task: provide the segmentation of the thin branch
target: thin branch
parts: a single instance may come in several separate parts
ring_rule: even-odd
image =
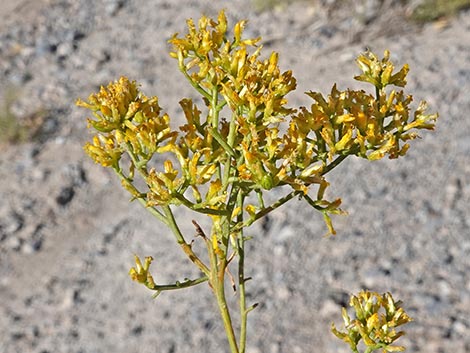
[[[183,203],[183,205],[192,210],[199,213],[213,215],[218,215],[220,216],[225,215],[228,213],[226,211],[222,210],[213,209],[202,206],[202,204],[198,203],[194,203],[187,199],[183,194],[179,193],[175,193],[174,196]]]
[[[178,243],[182,248],[191,261],[197,265],[202,272],[208,276],[210,275],[210,271],[208,267],[204,264],[194,252],[191,247],[191,245],[186,242],[183,235],[180,230],[177,224],[173,214],[170,207],[167,205],[162,207],[168,220],[168,225],[173,232]]]
[[[209,100],[211,100],[211,95],[206,91],[196,82],[195,82],[187,72],[184,66],[180,65],[179,64],[179,68],[180,70],[193,87],[204,97]]]
[[[308,204],[314,208],[319,211],[324,211],[325,209],[321,207],[311,198],[307,195],[302,195],[302,197],[306,200]]]
[[[167,225],[169,224],[167,218],[161,213],[156,209],[154,207],[150,207],[147,205],[147,201],[144,193],[141,193],[132,183],[129,179],[129,178],[125,176],[121,170],[117,168],[113,168],[113,169],[118,176],[121,180],[121,181],[125,182],[128,187],[132,189],[131,194],[133,195],[133,199],[135,199],[139,201],[142,205],[144,207],[154,216],[163,223]]]
[[[174,290],[192,287],[205,282],[209,280],[210,279],[206,276],[202,276],[202,277],[196,279],[190,280],[192,279],[185,279],[185,280],[181,282],[177,281],[176,282],[172,284],[159,285],[155,285],[152,287],[148,287],[152,290],[159,291],[165,291]]]
[[[341,155],[337,157],[334,161],[326,166],[320,174],[322,176],[326,174],[332,170],[344,160],[348,155],[346,153],[345,155]]]
[[[233,229],[232,232],[235,232],[241,230],[241,229],[249,226],[259,219],[265,216],[269,213],[281,206],[296,196],[297,196],[303,193],[300,191],[294,190],[282,198],[265,208],[264,208],[257,213],[256,212],[255,216],[246,221],[242,223],[238,223]]]
[[[248,312],[246,309],[246,293],[245,284],[247,280],[244,273],[244,264],[245,257],[244,240],[243,228],[242,228],[237,238],[238,267],[238,276],[239,296],[240,318],[241,322],[240,324],[240,328],[239,347],[240,353],[244,353],[246,348],[247,324],[247,316]],[[240,190],[238,193],[237,202],[237,206],[243,209],[244,200],[245,198],[243,192]],[[241,212],[238,216],[238,222],[243,222],[243,213]]]
[[[229,145],[221,135],[215,127],[213,127],[213,128],[209,130],[211,134],[214,138],[224,149],[231,157],[236,158],[236,154],[232,147],[229,146]]]

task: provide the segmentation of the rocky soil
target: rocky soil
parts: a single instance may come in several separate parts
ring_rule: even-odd
[[[167,40],[175,31],[184,32],[186,17],[198,18],[201,13],[215,15],[221,7],[226,8],[230,22],[249,18],[248,35],[265,37],[265,54],[274,49],[280,53],[282,69],[292,68],[300,90],[291,97],[291,105],[310,104],[302,92],[313,89],[326,92],[335,81],[341,87],[363,87],[351,78],[357,73],[353,58],[367,47],[379,53],[388,48],[398,64],[410,63],[409,89],[417,100],[427,98],[432,111],[438,110],[441,116],[435,133],[423,132],[422,139],[414,141],[406,159],[370,163],[357,159],[349,159],[329,177],[331,198],[340,196],[349,215],[335,218],[337,237],[321,237],[326,231],[321,216],[296,200],[274,213],[268,221],[249,230],[255,236],[248,249],[247,274],[255,279],[249,283],[250,301],[261,303],[250,316],[248,353],[347,352],[347,347],[329,333],[331,321],[340,322],[340,309],[350,294],[363,288],[394,293],[415,319],[402,343],[412,352],[441,353],[470,353],[470,158],[470,12],[462,12],[452,19],[418,26],[404,19],[407,11],[395,1],[360,1],[348,8],[336,6],[334,1],[301,3],[257,11],[252,1],[84,0],[21,0],[2,2],[0,28],[0,97],[13,88],[17,96],[12,111],[24,122],[41,115],[30,140],[20,144],[0,143],[0,353],[151,353],[228,352],[222,328],[208,287],[204,285],[151,299],[150,293],[130,280],[127,274],[135,254],[154,256],[156,280],[163,283],[196,275],[194,270],[175,245],[170,234],[137,204],[129,203],[127,195],[111,172],[93,164],[84,154],[81,146],[88,137],[85,126],[86,112],[74,106],[76,97],[86,97],[100,86],[124,74],[140,82],[147,95],[159,95],[162,106],[177,120],[182,118],[177,103],[183,96],[195,96],[177,70],[176,62],[168,56]],[[188,213],[177,212],[186,233],[194,233]]]

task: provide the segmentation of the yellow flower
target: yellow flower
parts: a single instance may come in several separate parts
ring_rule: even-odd
[[[395,158],[405,155],[409,147],[408,141],[417,137],[416,129],[433,129],[437,115],[425,115],[426,103],[421,103],[415,113],[411,114],[412,97],[401,91],[390,91],[385,89],[388,85],[405,86],[408,64],[397,71],[386,50],[381,58],[370,52],[359,55],[357,62],[362,72],[356,79],[374,84],[373,95],[363,90],[340,90],[335,83],[327,96],[317,92],[306,92],[312,100],[308,107],[301,107],[297,110],[287,107],[287,94],[296,89],[296,80],[290,71],[280,71],[278,53],[273,52],[265,59],[261,59],[261,46],[256,46],[259,38],[245,39],[242,34],[247,21],[239,21],[229,33],[225,12],[221,10],[216,20],[203,16],[197,21],[187,20],[188,33],[182,36],[175,34],[169,41],[173,46],[172,57],[177,59],[180,71],[201,96],[208,110],[203,114],[191,99],[183,99],[179,102],[187,122],[176,130],[171,129],[169,116],[161,113],[157,97],[147,98],[139,89],[135,82],[123,77],[90,96],[87,103],[78,99],[77,104],[92,110],[93,117],[88,124],[99,132],[84,148],[97,163],[113,167],[120,176],[125,187],[149,207],[182,204],[193,210],[211,214],[216,228],[223,223],[223,214],[236,216],[244,208],[239,204],[240,211],[234,212],[235,192],[240,192],[243,200],[253,191],[259,193],[280,186],[287,186],[323,213],[330,233],[334,233],[330,215],[340,213],[338,200],[331,202],[323,199],[327,183],[323,176],[350,154],[375,161],[384,157]],[[142,178],[148,188],[141,192],[133,186],[135,172]],[[147,165],[163,160],[157,156],[164,157],[163,172]],[[317,198],[314,202],[307,194],[315,187],[317,191]],[[262,211],[265,203],[260,197],[258,211]],[[121,154],[127,154],[126,163],[121,163]],[[247,213],[253,217],[253,208],[249,207]]]
[[[120,159],[123,152],[119,145],[113,137],[105,137],[101,135],[93,137],[93,143],[86,143],[84,147],[85,152],[97,163],[105,167],[114,167],[118,165]]]
[[[333,323],[332,330],[333,334],[342,340],[350,344],[353,351],[357,351],[357,346],[361,339],[370,350],[380,349],[384,352],[404,351],[404,347],[392,345],[396,340],[404,334],[403,330],[398,332],[394,329],[413,320],[404,312],[400,301],[395,301],[390,293],[386,293],[381,295],[375,292],[362,291],[356,296],[351,296],[350,301],[350,306],[354,307],[356,319],[352,320],[347,313],[346,309],[343,307],[342,315],[346,331],[342,332],[337,330]]]
[[[161,205],[165,205],[171,203],[179,203],[177,196],[178,192],[178,188],[182,186],[184,182],[184,178],[178,178],[179,171],[173,167],[173,163],[169,160],[164,161],[164,172],[156,172],[155,169],[151,169],[146,179],[148,185],[150,190],[147,195],[148,201],[148,206]]]
[[[152,276],[149,270],[150,265],[153,260],[154,259],[150,256],[145,257],[144,265],[142,265],[141,261],[137,255],[134,255],[135,261],[136,266],[130,269],[129,274],[133,280],[143,284],[147,286],[147,287],[151,289],[155,287],[155,284]]]
[[[121,77],[119,80],[111,83],[106,87],[101,86],[99,93],[90,95],[88,99],[88,103],[78,99],[76,103],[79,106],[91,109],[96,120],[88,119],[89,124],[97,130],[101,132],[108,132],[120,128],[125,118],[129,118],[128,116],[129,107],[132,107],[131,111],[135,109],[135,101],[138,96],[138,91],[136,81],[130,81],[125,77]]]

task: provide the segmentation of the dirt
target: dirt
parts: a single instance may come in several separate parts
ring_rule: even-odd
[[[341,87],[366,87],[351,78],[358,73],[353,59],[367,48],[379,53],[388,48],[398,65],[410,64],[409,88],[416,100],[427,99],[431,111],[439,111],[441,116],[435,132],[423,132],[404,159],[373,162],[350,158],[330,176],[329,197],[341,197],[349,215],[333,218],[339,235],[323,238],[326,231],[321,215],[295,199],[249,231],[254,237],[249,243],[247,266],[249,301],[261,303],[250,315],[247,353],[348,352],[347,346],[328,333],[332,321],[341,324],[341,309],[350,294],[364,288],[381,292],[389,291],[402,301],[414,320],[401,342],[412,352],[470,352],[470,220],[468,206],[470,199],[470,119],[470,12],[464,10],[452,18],[417,26],[406,19],[409,10],[396,1],[363,1],[351,7],[332,6],[333,1],[299,3],[258,11],[251,1],[197,1],[67,0],[5,2],[0,11],[0,97],[13,88],[18,96],[12,110],[22,122],[39,111],[45,116],[39,134],[24,144],[0,144],[0,353],[197,352],[229,352],[209,287],[204,285],[151,298],[151,293],[130,280],[127,274],[135,254],[153,256],[156,280],[164,283],[198,275],[161,224],[129,197],[111,172],[92,163],[81,148],[89,137],[85,125],[86,112],[74,106],[75,98],[85,98],[101,85],[124,75],[140,82],[147,95],[158,95],[162,106],[178,123],[182,118],[177,103],[184,96],[196,97],[168,54],[167,39],[175,32],[184,32],[186,17],[198,18],[201,14],[216,15],[220,8],[225,8],[231,23],[248,18],[247,35],[265,37],[264,54],[278,50],[282,69],[292,69],[298,80],[298,91],[289,98],[292,106],[310,104],[303,91],[318,90],[327,93],[334,81]],[[184,234],[194,234],[191,214],[177,210]]]

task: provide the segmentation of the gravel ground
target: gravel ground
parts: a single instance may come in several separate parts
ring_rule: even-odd
[[[160,224],[136,204],[128,204],[128,197],[110,171],[93,164],[83,153],[81,145],[87,140],[83,111],[73,106],[76,97],[85,97],[100,86],[124,74],[140,82],[145,93],[159,95],[162,106],[174,117],[182,116],[176,104],[184,96],[195,96],[177,70],[176,62],[168,56],[167,40],[175,31],[184,32],[186,17],[198,18],[201,13],[215,15],[221,7],[226,8],[230,23],[247,17],[250,21],[246,34],[265,38],[265,55],[274,49],[280,53],[282,69],[292,68],[300,90],[290,98],[292,106],[309,103],[301,92],[313,89],[326,92],[335,81],[341,87],[363,87],[351,78],[357,73],[353,58],[367,47],[379,53],[388,48],[398,64],[410,63],[409,88],[417,101],[424,98],[442,115],[434,133],[424,132],[403,160],[385,160],[373,163],[351,158],[329,176],[331,198],[341,196],[348,216],[334,218],[338,236],[322,238],[326,231],[320,215],[296,201],[278,210],[262,225],[248,230],[255,236],[248,249],[247,274],[255,279],[248,285],[249,301],[261,303],[249,319],[248,353],[347,352],[346,347],[328,332],[332,320],[340,324],[340,309],[350,293],[366,288],[380,292],[390,291],[405,302],[405,307],[415,319],[402,341],[412,353],[470,352],[470,219],[467,207],[470,200],[470,121],[466,115],[470,110],[470,12],[462,12],[452,19],[417,27],[404,19],[405,10],[393,1],[362,1],[351,7],[336,9],[302,2],[261,12],[254,9],[252,1],[173,1],[101,0],[22,0],[14,2],[2,1],[0,29],[0,97],[12,87],[18,96],[12,109],[23,121],[38,121],[32,140],[21,144],[0,144],[0,353],[41,353],[156,352],[160,353],[227,352],[224,335],[208,287],[204,285],[151,299],[150,293],[129,280],[127,273],[135,253],[154,256],[156,277],[160,283],[195,276],[195,272]],[[193,233],[190,215],[177,211],[184,232]]]

